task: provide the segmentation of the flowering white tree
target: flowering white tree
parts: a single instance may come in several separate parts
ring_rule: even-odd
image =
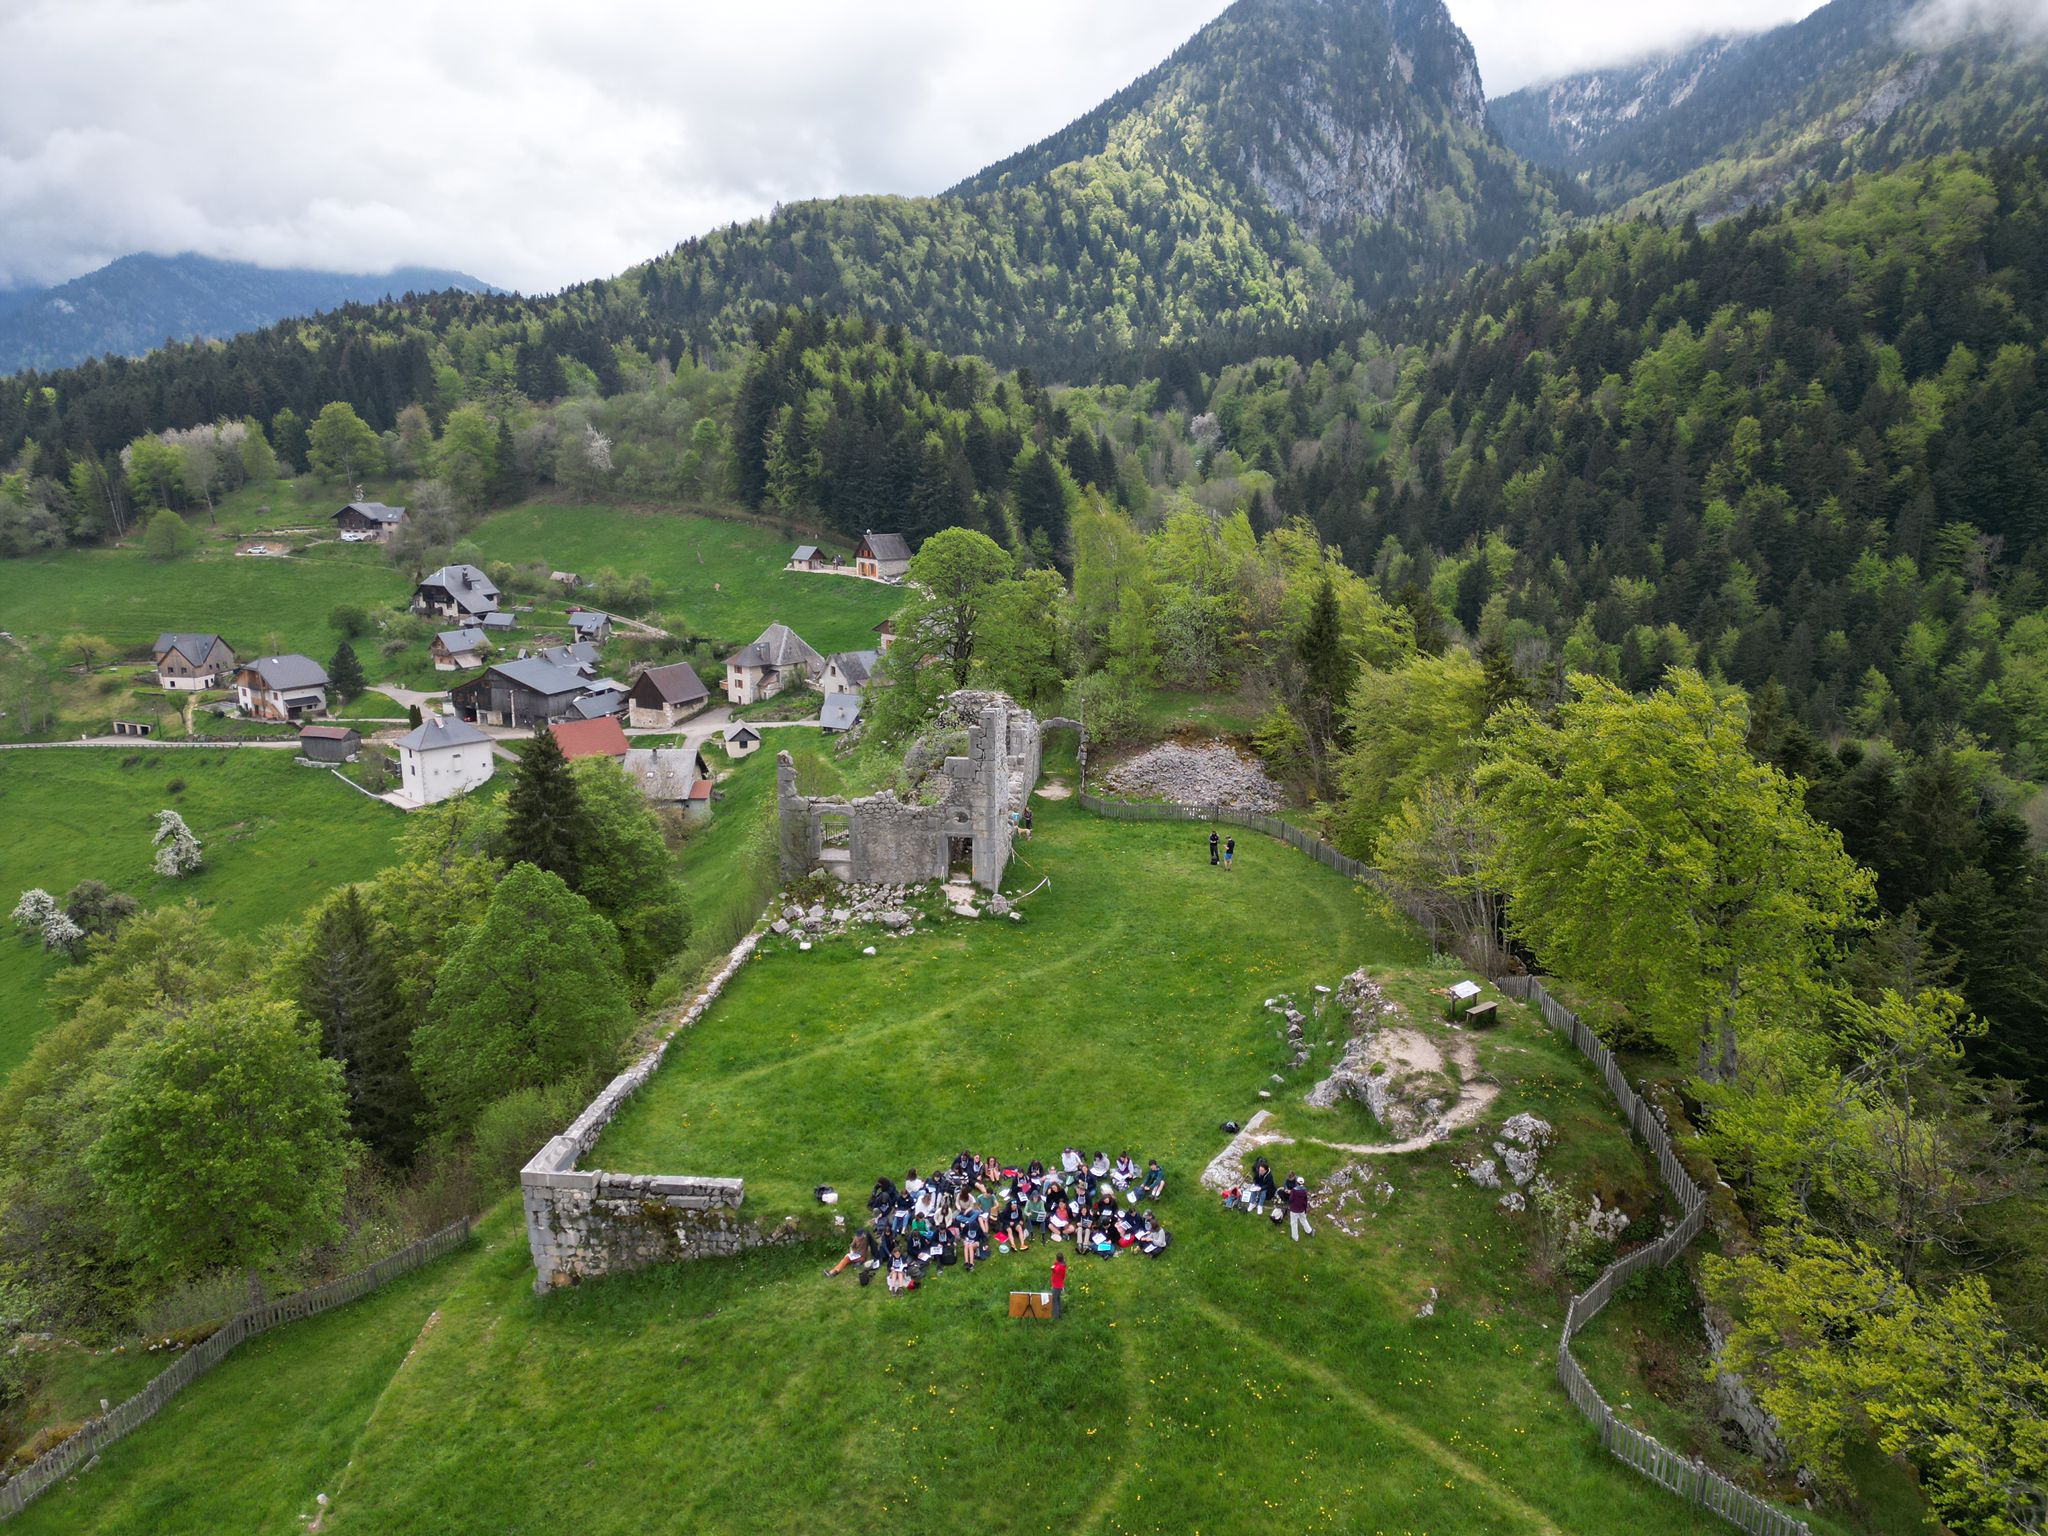
[[[151,842],[159,849],[153,865],[158,873],[170,878],[179,878],[200,868],[203,862],[200,843],[177,812],[167,809],[157,813],[157,830]]]
[[[60,911],[55,898],[42,888],[32,888],[23,892],[11,914],[12,921],[26,930],[40,931],[52,915]]]

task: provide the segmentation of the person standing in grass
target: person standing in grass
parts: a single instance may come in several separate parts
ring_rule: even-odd
[[[1211,867],[1219,865],[1219,847],[1220,841],[1218,833],[1212,828],[1208,841]]]
[[[1224,845],[1223,868],[1233,868],[1235,841],[1234,836],[1227,839]]]
[[[1052,1267],[1050,1283],[1053,1317],[1057,1321],[1063,1314],[1063,1299],[1067,1270],[1064,1253],[1056,1254]]]
[[[1290,1174],[1285,1187],[1285,1194],[1291,1239],[1298,1242],[1303,1233],[1313,1237],[1313,1230],[1309,1223],[1307,1214],[1309,1197],[1305,1183],[1298,1174]]]

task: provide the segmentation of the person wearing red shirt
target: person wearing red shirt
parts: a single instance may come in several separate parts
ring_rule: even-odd
[[[1056,1321],[1062,1316],[1063,1296],[1067,1271],[1064,1255],[1060,1254],[1055,1257],[1051,1271],[1051,1290],[1053,1317]]]

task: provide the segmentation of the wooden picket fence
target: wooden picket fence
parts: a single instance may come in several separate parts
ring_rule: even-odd
[[[1683,1216],[1668,1233],[1616,1260],[1583,1292],[1571,1298],[1559,1346],[1557,1374],[1571,1400],[1599,1432],[1602,1445],[1619,1460],[1688,1501],[1718,1515],[1752,1536],[1811,1536],[1809,1525],[1735,1484],[1696,1458],[1685,1457],[1617,1418],[1572,1354],[1571,1341],[1631,1276],[1651,1266],[1667,1266],[1679,1257],[1704,1227],[1707,1201],[1673,1149],[1667,1129],[1650,1104],[1631,1087],[1614,1056],[1576,1015],[1557,1001],[1534,976],[1496,977],[1500,990],[1535,1005],[1549,1026],[1565,1036],[1598,1071],[1633,1131],[1651,1150],[1663,1182]],[[1082,791],[1079,798],[1084,809],[1116,820],[1208,822],[1244,827],[1285,841],[1348,878],[1372,885],[1421,926],[1436,946],[1439,936],[1436,917],[1379,872],[1277,817],[1227,807],[1120,801]]]
[[[82,1429],[0,1485],[0,1521],[19,1513],[49,1488],[91,1462],[102,1451],[151,1419],[176,1395],[226,1357],[243,1341],[280,1325],[310,1317],[358,1299],[392,1279],[413,1271],[465,1243],[473,1224],[465,1217],[365,1268],[328,1283],[250,1308],[234,1317],[149,1382],[140,1392],[86,1423]]]

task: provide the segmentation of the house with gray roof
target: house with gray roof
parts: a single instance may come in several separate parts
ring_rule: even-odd
[[[899,534],[868,531],[863,536],[855,552],[855,574],[871,579],[895,582],[905,578],[911,558],[911,552],[906,540]]]
[[[456,564],[442,567],[426,576],[417,584],[412,603],[414,613],[468,621],[496,611],[500,605],[499,589],[482,570],[471,564]]]
[[[827,694],[838,693],[858,694],[863,692],[871,679],[879,660],[879,651],[862,651],[836,653],[829,657],[821,677],[821,686]]]
[[[623,771],[651,804],[705,811],[709,809],[711,786],[707,767],[701,755],[694,749],[670,746],[647,749],[628,749],[622,764]]]
[[[329,675],[321,665],[300,653],[257,658],[243,664],[236,677],[237,703],[242,712],[249,717],[295,723],[327,712]]]
[[[828,562],[817,545],[805,544],[797,547],[788,561],[789,568],[800,570],[817,570],[826,568]]]
[[[159,635],[153,649],[153,657],[159,686],[168,690],[195,690],[219,687],[224,677],[231,677],[236,670],[237,659],[231,647],[217,634],[176,632],[165,632]]]
[[[401,768],[401,794],[420,805],[436,803],[466,791],[492,778],[494,743],[485,732],[454,715],[434,715],[396,742]]]
[[[826,733],[842,733],[851,729],[859,721],[863,701],[858,693],[831,692],[826,694],[820,713],[820,726]]]
[[[567,645],[543,647],[536,653],[541,659],[559,667],[578,672],[587,678],[595,676],[600,660],[598,647],[587,641],[578,640]]]
[[[451,688],[448,696],[463,719],[500,727],[522,727],[574,718],[574,704],[588,692],[588,681],[578,672],[539,658],[523,658],[489,665],[482,673]]]
[[[726,684],[727,700],[737,707],[771,697],[787,688],[815,682],[824,672],[824,658],[790,629],[779,622],[771,624],[756,640],[726,659]]]
[[[601,646],[609,640],[612,631],[611,620],[607,614],[593,610],[578,608],[568,612],[566,621],[576,640]]]
[[[689,664],[685,662],[647,668],[636,678],[628,692],[630,725],[641,728],[668,728],[704,707],[709,701],[708,689]]]
[[[387,542],[406,519],[408,509],[371,501],[360,501],[347,504],[330,517],[340,533],[351,541]]]
[[[436,670],[447,671],[472,670],[481,664],[492,647],[482,627],[466,627],[457,630],[444,631],[436,635],[430,646],[430,653]]]

